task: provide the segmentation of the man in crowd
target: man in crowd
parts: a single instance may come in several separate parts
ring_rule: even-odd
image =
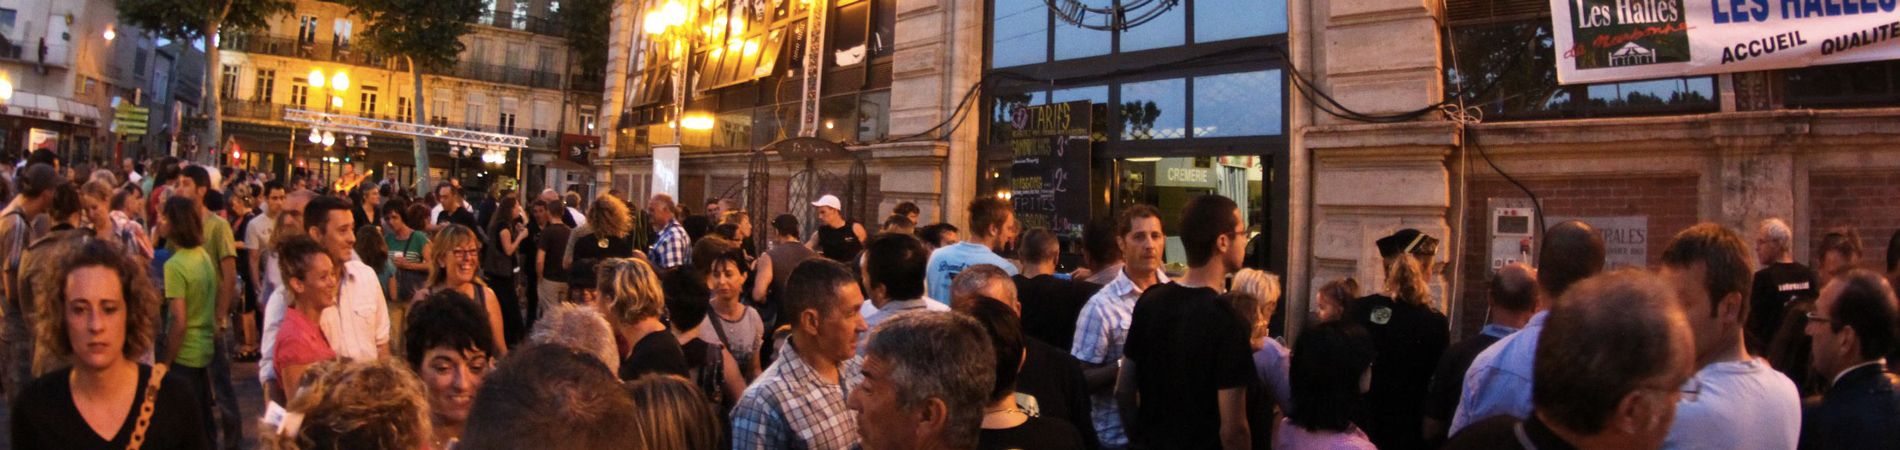
[[[1679,232],[1662,255],[1660,273],[1671,284],[1692,328],[1695,343],[1697,371],[1688,389],[1696,395],[1685,396],[1678,404],[1675,421],[1664,447],[1726,450],[1759,446],[1786,449],[1795,445],[1799,432],[1800,396],[1793,382],[1772,367],[1767,360],[1752,356],[1746,347],[1744,326],[1748,316],[1752,270],[1747,245],[1740,235],[1717,224],[1703,223]]]
[[[1888,449],[1900,447],[1900,393],[1895,392],[1893,375],[1888,373],[1884,357],[1896,344],[1895,324],[1900,315],[1892,285],[1879,274],[1865,269],[1834,275],[1822,290],[1814,310],[1808,317],[1806,333],[1812,340],[1812,369],[1831,382],[1818,402],[1802,413],[1799,449]]]
[[[1158,447],[1247,449],[1253,447],[1246,409],[1246,387],[1255,374],[1250,343],[1251,325],[1242,322],[1231,308],[1217,298],[1225,289],[1227,276],[1242,268],[1247,230],[1235,201],[1218,195],[1203,195],[1189,202],[1183,210],[1179,227],[1189,269],[1181,279],[1148,289],[1135,304],[1125,344],[1125,355],[1116,389],[1117,399],[1131,438],[1137,446]]]
[[[1694,395],[1681,390],[1694,371],[1694,339],[1683,310],[1666,282],[1645,272],[1628,270],[1586,280],[1567,292],[1549,312],[1536,353],[1533,411],[1524,417],[1496,416],[1477,422],[1453,436],[1446,449],[1657,449],[1667,435],[1680,397]]]
[[[1119,237],[1115,232],[1117,227],[1112,218],[1105,217],[1092,220],[1084,227],[1082,240],[1080,244],[1083,262],[1083,266],[1071,273],[1077,279],[1104,286],[1113,281],[1122,268],[1122,256],[1119,246]]]
[[[281,182],[273,180],[264,184],[263,191],[265,202],[257,216],[250,221],[243,233],[243,241],[246,248],[250,250],[246,268],[252,279],[260,281],[254,283],[257,299],[264,299],[268,297],[262,278],[265,272],[261,266],[267,249],[272,241],[271,234],[275,226],[275,216],[282,208],[287,194]]]
[[[1443,443],[1453,414],[1459,402],[1464,375],[1478,354],[1524,326],[1536,311],[1538,303],[1537,271],[1526,263],[1518,262],[1501,267],[1490,282],[1488,320],[1478,336],[1469,337],[1449,347],[1442,355],[1432,378],[1424,409],[1427,444]]]
[[[431,212],[431,219],[429,231],[432,233],[451,223],[465,226],[480,234],[483,228],[478,225],[477,219],[462,197],[458,188],[452,184],[446,183],[437,186],[435,192],[438,204]]]
[[[338,287],[339,304],[323,311],[319,324],[332,349],[343,359],[368,360],[389,355],[390,323],[382,286],[374,270],[363,263],[354,251],[355,237],[353,219],[348,201],[332,196],[321,196],[311,201],[304,209],[304,222],[306,233],[320,244],[336,265],[343,268]]]
[[[1011,275],[1019,273],[1016,266],[992,251],[1013,240],[1018,232],[1018,226],[1009,203],[999,199],[986,197],[972,202],[969,206],[970,236],[964,241],[935,250],[929,258],[927,277],[929,296],[940,301],[949,299],[950,284],[952,279],[965,268],[979,264],[991,264],[1003,269]]]
[[[1796,301],[1812,299],[1816,296],[1815,271],[1804,265],[1795,262],[1793,248],[1793,232],[1785,222],[1777,218],[1769,218],[1761,222],[1755,241],[1756,256],[1761,268],[1754,276],[1750,297],[1750,316],[1746,326],[1748,344],[1752,351],[1761,352],[1772,339],[1783,321],[1785,309]]]
[[[1024,233],[1018,248],[1019,259],[1023,265],[1021,274],[1014,276],[1013,281],[1023,302],[1022,323],[1024,334],[1062,348],[1072,347],[1077,318],[1085,304],[1102,286],[1072,279],[1067,276],[1056,273],[1060,244],[1055,234],[1046,229],[1038,228]]]
[[[771,226],[774,234],[764,254],[755,260],[752,273],[754,277],[751,298],[761,303],[760,313],[766,324],[778,323],[782,304],[780,300],[784,295],[784,286],[793,270],[816,253],[798,240],[799,223],[795,216],[782,214],[773,219]]]
[[[578,229],[587,224],[586,216],[584,212],[580,209],[583,203],[582,195],[578,191],[578,185],[574,186],[570,186],[570,190],[566,193],[562,195],[560,199],[564,204],[567,215],[573,222],[569,227],[573,229]]]
[[[985,329],[973,319],[965,315],[941,311],[907,313],[894,317],[871,333],[863,364],[863,380],[848,396],[848,406],[855,411],[863,449],[870,450],[976,449],[987,398],[995,378],[995,357]]]
[[[658,237],[649,248],[647,253],[654,267],[661,270],[690,264],[690,240],[686,231],[677,219],[677,210],[673,198],[669,195],[663,193],[653,195],[646,206],[652,224],[658,233]]]
[[[566,214],[563,205],[557,200],[547,201],[545,193],[541,199],[534,202],[531,211],[535,223],[540,226],[540,233],[537,237],[537,246],[532,260],[535,267],[540,269],[536,283],[537,294],[540,301],[535,315],[543,314],[554,303],[566,298],[567,285],[560,263],[565,255],[566,245],[571,236],[572,229],[557,217]]]
[[[639,444],[641,434],[636,426],[636,406],[630,396],[622,395],[622,387],[611,371],[587,352],[556,344],[539,344],[520,349],[510,355],[510,364],[501,365],[482,379],[479,400],[469,410],[464,435],[459,448],[470,450],[541,448],[546,449],[578,449],[625,448]]]
[[[1093,450],[1102,447],[1093,428],[1088,381],[1084,378],[1081,364],[1064,350],[1033,337],[1024,337],[1021,346],[1023,353],[1016,382],[1017,408],[1027,414],[1065,421],[1078,431],[1086,447]],[[995,265],[981,264],[965,269],[953,282],[953,310],[969,315],[983,299],[997,300],[1007,306],[1020,318],[1023,308],[1011,277]]]
[[[1824,234],[1818,246],[1819,255],[1814,255],[1818,272],[1823,279],[1831,279],[1841,271],[1846,270],[1858,265],[1864,251],[1863,243],[1857,229],[1852,227],[1837,227]]]
[[[1093,426],[1104,448],[1125,448],[1130,444],[1125,433],[1121,416],[1113,394],[1119,372],[1127,332],[1136,302],[1151,286],[1171,282],[1161,268],[1166,239],[1158,210],[1150,206],[1137,204],[1124,209],[1115,224],[1120,251],[1126,259],[1114,279],[1092,296],[1079,315],[1070,354],[1082,363],[1090,394]]]
[[[1602,272],[1605,260],[1606,249],[1601,233],[1587,223],[1572,220],[1557,224],[1546,231],[1538,256],[1538,282],[1544,302],[1521,330],[1501,339],[1474,358],[1463,379],[1463,392],[1449,431],[1454,436],[1462,429],[1480,420],[1501,414],[1525,420],[1532,411],[1531,394],[1534,385],[1533,373],[1538,355],[1537,348],[1548,312],[1573,284]]]
[[[538,201],[547,206],[550,214],[571,230],[576,228],[585,223],[585,216],[567,208],[560,193],[552,188],[546,188],[539,194]]]
[[[782,320],[791,326],[791,336],[775,360],[745,391],[731,414],[733,449],[787,449],[840,450],[850,448],[859,443],[858,421],[846,411],[846,393],[855,389],[863,381],[862,360],[854,355],[858,334],[867,330],[859,310],[864,297],[850,268],[826,259],[815,257],[799,265],[790,275],[783,297]]]
[[[885,233],[914,234],[916,225],[914,221],[903,215],[893,214],[885,219],[881,227],[881,232]]]
[[[205,204],[206,197],[214,192],[209,170],[200,165],[191,165],[184,168],[174,182],[173,189],[174,195],[190,199],[198,204],[204,238],[201,245],[217,267],[217,290],[215,312],[214,354],[209,369],[216,407],[220,409],[221,429],[224,441],[222,448],[236,449],[242,438],[242,424],[235,398],[235,390],[230,378],[233,344],[229,319],[231,310],[237,300],[236,242],[230,223]]]
[[[904,201],[896,205],[893,209],[893,215],[905,216],[913,225],[920,223],[921,216],[920,215],[921,211],[916,203],[908,201]]]
[[[873,237],[867,244],[860,270],[868,300],[859,308],[868,328],[875,328],[881,322],[902,312],[918,310],[946,311],[951,308],[945,304],[925,297],[923,284],[925,267],[930,250],[920,241],[907,234],[882,233]]]
[[[31,367],[33,357],[34,325],[27,316],[33,309],[21,287],[21,264],[22,256],[29,244],[38,238],[32,230],[33,219],[48,209],[59,186],[66,182],[52,165],[32,163],[15,175],[16,195],[0,213],[0,271],[4,271],[4,282],[0,282],[0,299],[5,299],[4,311],[7,366],[4,383],[7,399],[17,398],[20,388],[32,380]]]

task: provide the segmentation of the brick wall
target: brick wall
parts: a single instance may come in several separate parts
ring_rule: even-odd
[[[1648,216],[1648,258],[1651,265],[1655,264],[1666,247],[1671,235],[1696,223],[1698,207],[1697,177],[1693,175],[1609,178],[1551,178],[1520,181],[1540,198],[1547,227],[1556,224],[1548,221],[1549,216]],[[1459,263],[1465,266],[1460,321],[1456,325],[1463,330],[1463,336],[1474,335],[1484,322],[1488,299],[1486,281],[1489,275],[1489,236],[1487,198],[1526,198],[1523,192],[1507,181],[1495,176],[1474,177],[1469,187],[1466,205],[1469,212],[1464,228],[1467,232]]]
[[[1847,226],[1855,227],[1861,236],[1864,252],[1861,262],[1864,266],[1878,270],[1884,270],[1889,240],[1900,227],[1900,207],[1895,206],[1896,201],[1900,201],[1900,172],[1888,171],[1819,172],[1810,173],[1808,199],[1809,210],[1807,227],[1796,231],[1808,233],[1810,248],[1810,266],[1819,265],[1819,247],[1822,237],[1833,228]]]

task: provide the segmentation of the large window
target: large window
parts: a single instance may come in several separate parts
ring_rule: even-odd
[[[1046,0],[992,0],[990,23],[991,68],[1006,68],[1100,56],[1115,53],[1126,53],[1286,34],[1285,0],[1180,0],[1150,21],[1119,32],[1083,28],[1064,21],[1051,11]],[[1112,2],[1078,0],[1092,7],[1106,6]]]
[[[262,103],[269,103],[273,101],[276,70],[272,69],[258,69],[254,91],[253,100]]]

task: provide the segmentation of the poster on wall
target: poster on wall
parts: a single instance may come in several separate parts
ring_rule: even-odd
[[[1626,267],[1643,268],[1648,266],[1649,234],[1648,216],[1638,215],[1636,216],[1612,216],[1572,217],[1554,216],[1545,218],[1545,223],[1553,225],[1572,220],[1582,221],[1595,227],[1601,232],[1605,246],[1605,270],[1612,270]]]
[[[1016,107],[1010,114],[1010,120],[1002,143],[1008,147],[1013,158],[1010,173],[1010,197],[1018,221],[1023,229],[1048,228],[1064,241],[1080,240],[1082,228],[1089,218],[1090,193],[1089,178],[1091,157],[1091,103],[1086,100],[1056,104]]]
[[[1894,40],[1900,32],[1900,16],[1895,15],[1898,0],[1550,0],[1559,78],[1561,84],[1588,83],[1792,68],[1834,64],[1900,59],[1900,45]]]
[[[55,131],[36,128],[31,128],[29,132],[27,151],[32,151],[42,149],[53,151],[58,151],[59,133]]]

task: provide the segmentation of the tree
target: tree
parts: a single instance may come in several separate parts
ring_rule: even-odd
[[[269,24],[270,20],[289,11],[294,3],[289,0],[117,0],[116,4],[121,21],[178,41],[202,39],[205,55],[204,75],[207,81],[203,93],[203,106],[208,118],[205,144],[214,146],[222,144],[222,129],[221,106],[218,96],[222,84],[220,52],[217,46],[219,33],[226,29],[235,31],[259,29]]]
[[[412,119],[417,124],[426,122],[423,91],[423,73],[452,69],[464,47],[460,38],[471,31],[470,24],[481,16],[485,7],[483,0],[342,0],[353,14],[366,22],[356,42],[372,53],[402,60],[406,65],[412,79],[414,113]],[[425,138],[419,136],[412,138],[417,178],[417,192],[426,192],[430,185],[427,147]]]
[[[578,64],[584,73],[597,73],[604,71],[607,60],[608,37],[610,36],[609,21],[612,14],[612,5],[610,0],[570,0],[563,3],[555,13],[556,19],[563,24],[569,48],[578,54]]]

